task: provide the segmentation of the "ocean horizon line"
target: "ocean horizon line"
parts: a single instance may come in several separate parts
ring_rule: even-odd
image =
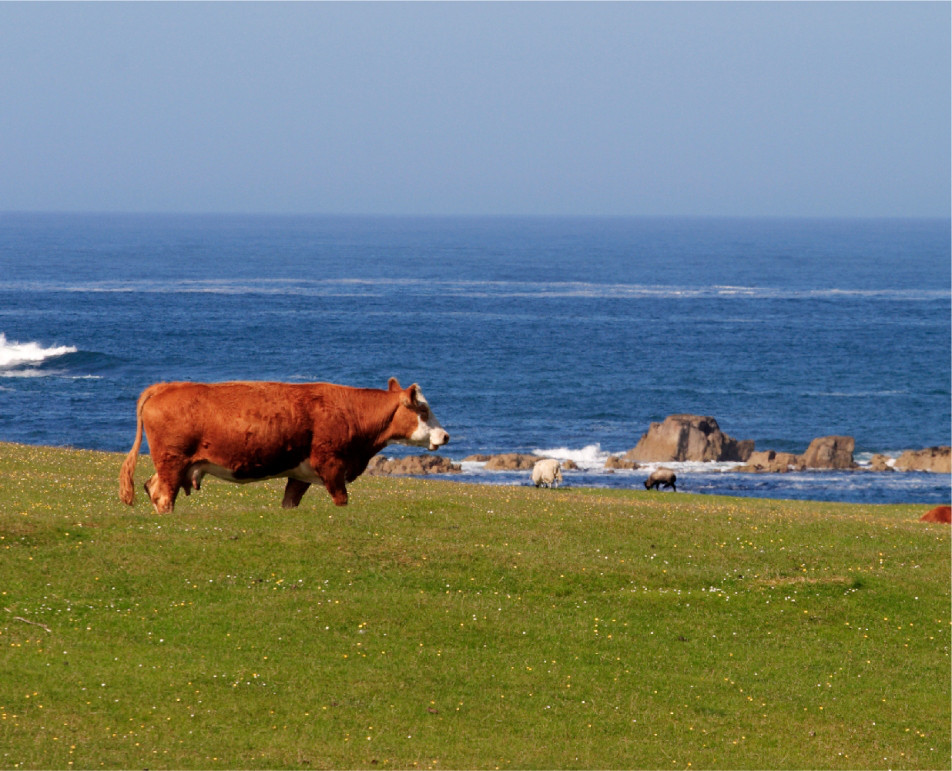
[[[882,221],[886,222],[919,221],[952,222],[952,214],[811,214],[683,213],[434,213],[283,211],[174,210],[70,209],[0,209],[0,217],[70,217],[243,218],[373,220],[463,221],[472,220],[502,221],[511,220],[567,221],[618,220],[722,221],[729,222],[744,221],[861,222]]]

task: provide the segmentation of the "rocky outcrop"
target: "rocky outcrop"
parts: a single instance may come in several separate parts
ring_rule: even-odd
[[[651,423],[648,431],[641,438],[636,447],[624,455],[625,460],[637,462],[719,461],[746,461],[755,448],[753,440],[738,441],[723,433],[713,417],[690,415],[672,415],[660,423]]]
[[[805,467],[813,469],[854,469],[858,467],[853,460],[853,452],[856,444],[852,436],[827,436],[817,438],[813,440],[807,450],[800,458]]]
[[[861,468],[853,459],[855,444],[853,437],[843,436],[827,436],[814,439],[807,450],[801,455],[763,451],[752,453],[746,464],[734,470],[741,472],[768,472],[801,471],[807,469],[828,469],[853,470]],[[879,472],[908,471],[929,471],[939,473],[952,473],[949,447],[934,447],[921,450],[908,450],[895,460],[883,454],[872,455],[868,470]]]
[[[751,453],[745,465],[735,469],[740,472],[763,473],[781,473],[791,471],[802,471],[808,469],[854,469],[858,467],[853,460],[854,441],[853,437],[835,436],[814,438],[806,452],[801,455],[770,450]]]
[[[371,475],[415,475],[457,473],[461,471],[461,467],[450,460],[437,455],[423,454],[391,459],[379,455],[373,458],[368,465],[366,472]]]
[[[502,471],[518,471],[531,470],[540,458],[536,455],[516,453],[508,453],[489,457],[485,467],[486,470]]]
[[[754,473],[784,473],[790,471],[802,471],[805,467],[800,456],[792,453],[769,451],[753,452],[748,459],[746,465],[737,468],[736,471]]]
[[[639,464],[634,461],[625,459],[618,456],[611,456],[605,460],[604,467],[609,470],[632,470],[640,468]]]
[[[937,473],[952,473],[952,457],[949,446],[940,446],[927,448],[920,450],[908,450],[902,453],[899,458],[895,461],[894,466],[899,471],[927,471]]]

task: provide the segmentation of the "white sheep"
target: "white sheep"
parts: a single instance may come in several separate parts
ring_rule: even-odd
[[[532,471],[532,482],[537,487],[557,487],[563,480],[560,463],[555,459],[543,459],[536,462]]]

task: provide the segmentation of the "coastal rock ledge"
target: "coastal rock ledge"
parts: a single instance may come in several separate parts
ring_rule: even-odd
[[[905,450],[894,463],[894,468],[901,471],[926,471],[936,473],[952,473],[952,446],[940,446],[927,448],[920,450]]]
[[[853,454],[855,447],[855,441],[853,437],[847,436],[825,436],[814,439],[800,459],[806,468],[817,469],[853,469],[858,467],[854,461]]]
[[[752,453],[745,465],[734,470],[741,472],[760,473],[784,473],[790,471],[803,471],[806,467],[802,461],[801,456],[793,453],[779,452],[769,450]]]
[[[746,462],[754,450],[754,440],[736,440],[721,431],[714,417],[681,414],[668,416],[664,421],[651,423],[649,429],[641,438],[636,447],[624,454],[624,460],[636,462],[731,461]]]
[[[845,436],[826,436],[815,438],[802,455],[770,451],[754,452],[745,465],[737,468],[736,472],[763,473],[782,473],[792,471],[803,471],[809,469],[825,469],[852,470],[858,468],[853,456],[855,442],[853,437]]]
[[[378,455],[371,460],[365,472],[370,475],[414,475],[457,473],[461,471],[461,466],[439,455],[424,454],[417,456],[409,456],[402,458],[388,458]]]

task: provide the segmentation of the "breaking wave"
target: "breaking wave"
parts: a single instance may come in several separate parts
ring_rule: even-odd
[[[59,346],[45,347],[37,342],[31,342],[21,343],[17,341],[9,341],[4,333],[0,333],[0,374],[7,376],[31,376],[25,373],[38,371],[27,367],[34,367],[50,360],[69,354],[76,353],[78,349],[73,346]]]
[[[572,460],[580,469],[589,470],[600,470],[604,468],[606,460],[612,454],[601,450],[601,444],[592,444],[578,450],[573,450],[565,447],[549,449],[533,449],[532,454],[544,458],[553,458],[561,461]]]

